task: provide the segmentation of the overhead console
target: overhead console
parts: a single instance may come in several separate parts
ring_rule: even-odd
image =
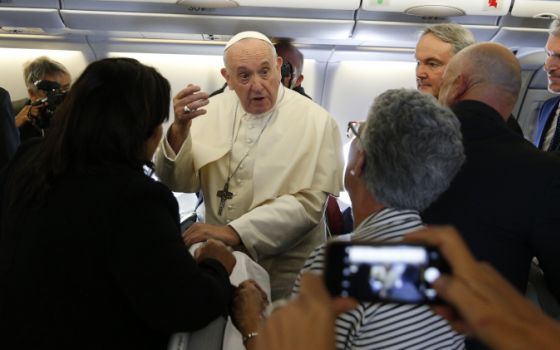
[[[223,41],[235,33],[245,30],[256,30],[273,37],[289,37],[300,43],[311,45],[330,45],[354,47],[366,46],[392,48],[413,48],[417,39],[417,34],[426,24],[453,21],[467,26],[479,41],[498,41],[510,46],[541,47],[551,19],[560,17],[560,1],[538,0],[318,0],[101,0],[0,0],[0,31],[7,33],[37,33],[129,38],[180,39],[207,41]]]

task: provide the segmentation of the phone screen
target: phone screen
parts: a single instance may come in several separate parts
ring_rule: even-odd
[[[327,248],[325,280],[332,295],[351,296],[362,301],[371,301],[375,302],[384,301],[402,303],[442,303],[431,284],[443,273],[449,273],[449,268],[436,247],[406,244],[379,244],[351,242],[332,242]]]

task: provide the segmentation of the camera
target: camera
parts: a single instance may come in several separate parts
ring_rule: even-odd
[[[282,63],[281,70],[281,76],[283,85],[289,88],[291,88],[293,78],[294,70],[292,64],[286,60]]]
[[[43,98],[32,103],[32,106],[43,106],[39,108],[39,115],[34,121],[36,126],[42,129],[47,129],[54,114],[56,109],[63,101],[68,91],[62,90],[62,89],[60,84],[56,82],[47,80],[39,80],[34,83],[37,89],[45,92],[46,96]]]
[[[389,302],[409,304],[443,304],[432,284],[441,274],[450,272],[449,266],[436,247],[416,244],[351,242],[334,241],[327,246],[326,257],[325,281],[328,289],[332,295],[354,297],[360,301],[377,302]]]

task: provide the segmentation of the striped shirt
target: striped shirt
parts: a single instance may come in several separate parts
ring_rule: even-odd
[[[445,320],[432,312],[427,305],[383,303],[373,303],[361,302],[355,310],[339,315],[336,321],[336,342],[337,349],[393,349],[464,349],[464,337],[453,331]],[[345,240],[362,240],[381,242],[392,242],[399,241],[408,233],[419,229],[424,226],[417,211],[408,210],[384,209],[379,212],[371,215],[360,224],[353,233],[339,238]],[[324,268],[325,244],[315,249],[307,260],[294,286],[294,293],[298,293],[301,273],[308,271],[322,272]]]

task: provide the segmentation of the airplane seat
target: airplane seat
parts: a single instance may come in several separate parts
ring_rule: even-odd
[[[328,237],[341,235],[343,231],[343,216],[335,196],[328,194],[327,201],[325,206],[324,215]]]
[[[546,73],[541,67],[536,70],[533,73],[525,93],[522,91],[519,98],[523,99],[518,115],[518,121],[523,131],[525,138],[531,142],[533,142],[535,137],[536,127],[539,112],[541,107],[545,101],[554,96],[555,95],[547,91],[547,87],[548,83]]]
[[[547,287],[544,278],[544,274],[538,265],[538,261],[533,258],[529,274],[529,280],[525,296],[538,307],[547,315],[557,320],[560,320],[560,304],[550,292]]]

